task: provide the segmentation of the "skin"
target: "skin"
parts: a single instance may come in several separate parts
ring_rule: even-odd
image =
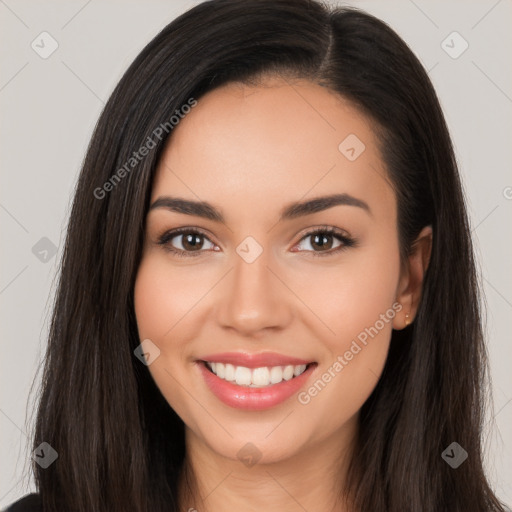
[[[355,435],[359,410],[376,385],[387,356],[392,329],[401,329],[414,318],[430,253],[431,227],[423,229],[405,266],[400,266],[395,195],[389,183],[370,120],[339,95],[308,81],[268,77],[258,85],[228,84],[201,97],[197,105],[175,128],[159,164],[153,185],[151,203],[165,194],[210,202],[224,214],[225,224],[160,208],[152,209],[147,216],[144,250],[135,285],[135,307],[140,339],[151,339],[162,352],[148,368],[161,392],[186,425],[187,463],[197,481],[197,489],[189,494],[181,485],[182,510],[217,511],[239,510],[302,511],[350,510],[336,495],[341,488]],[[295,395],[277,406],[263,411],[244,411],[227,406],[210,392],[193,362],[204,354],[229,351],[274,352],[318,362],[318,367],[302,390],[306,390],[345,352],[364,329],[371,326],[396,302],[404,306],[308,404],[300,404]],[[293,220],[279,221],[279,214],[287,203],[343,192],[365,201],[372,211],[343,204]],[[200,257],[178,258],[156,242],[165,231],[187,226],[205,231]],[[357,245],[335,253],[339,240],[328,236],[325,248],[314,246],[314,236],[306,236],[313,228],[324,225],[338,228],[357,240]],[[261,245],[263,253],[250,265],[236,253],[236,247],[249,235]],[[337,146],[350,134],[356,134],[366,147],[357,159],[350,162]],[[262,455],[256,466],[246,467],[236,453],[250,441]],[[192,251],[179,234],[167,243],[179,249]]]

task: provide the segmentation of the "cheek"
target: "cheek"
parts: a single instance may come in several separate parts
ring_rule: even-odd
[[[186,381],[188,368],[183,364],[189,357],[191,346],[189,341],[198,336],[196,330],[201,323],[189,322],[187,316],[204,291],[195,279],[191,281],[190,274],[183,273],[177,268],[172,268],[166,260],[165,256],[150,253],[142,259],[138,270],[134,290],[134,305],[140,342],[148,338],[159,347],[160,355],[147,367],[155,383],[173,409],[188,422],[192,422],[187,407],[189,398],[179,383]]]
[[[140,339],[151,338],[163,349],[164,339],[168,340],[175,328],[180,330],[184,327],[181,322],[177,328],[178,322],[187,315],[199,299],[204,290],[200,279],[190,279],[190,272],[184,272],[172,267],[163,255],[151,254],[144,257],[139,267],[135,284],[134,295],[134,305]]]
[[[382,236],[381,243],[372,243],[372,247],[362,247],[348,256],[327,275],[318,275],[317,287],[310,287],[313,292],[312,300],[331,333],[323,336],[324,346],[327,350],[312,387],[306,390],[298,402],[305,404],[311,403],[312,408],[318,411],[326,408],[332,411],[329,421],[332,428],[342,423],[358,411],[375,387],[380,376],[386,360],[391,336],[393,319],[402,306],[396,302],[396,291],[400,273],[400,264],[397,240],[391,236],[388,243]]]
[[[395,303],[397,287],[400,275],[400,266],[398,245],[392,242],[383,241],[379,243],[372,242],[371,246],[361,247],[346,252],[341,259],[327,269],[318,267],[309,273],[309,277],[295,288],[303,296],[308,298],[308,302],[331,333],[323,338],[332,355],[346,348],[354,338],[375,324]],[[391,322],[386,322],[384,328],[379,321],[378,326],[383,332],[383,336],[389,336],[391,332]],[[392,310],[387,316],[394,316],[396,311]]]
[[[173,294],[166,292],[165,280],[159,278],[159,270],[157,266],[151,264],[150,259],[146,259],[141,262],[137,275],[134,292],[134,304],[140,340],[150,338],[156,342],[161,338],[165,331],[171,327],[170,321],[172,320],[168,315],[164,313]]]

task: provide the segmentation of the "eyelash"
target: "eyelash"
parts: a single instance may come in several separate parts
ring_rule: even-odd
[[[311,252],[314,257],[323,257],[333,255],[349,248],[357,245],[357,240],[346,236],[336,229],[328,226],[316,228],[306,234],[299,240],[299,244],[304,239],[319,233],[331,235],[338,239],[343,244],[336,248],[326,251],[297,251],[300,252]],[[158,237],[157,244],[164,246],[165,250],[169,251],[178,257],[196,257],[203,254],[205,250],[193,251],[184,251],[173,247],[168,243],[175,237],[182,234],[196,234],[204,237],[211,242],[206,234],[195,228],[185,228],[187,227],[164,232],[164,233]]]

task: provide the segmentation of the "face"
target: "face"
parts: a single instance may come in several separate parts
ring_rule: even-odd
[[[136,280],[134,301],[140,341],[149,339],[153,352],[148,369],[165,398],[186,424],[188,433],[213,452],[232,459],[240,458],[240,449],[250,442],[257,448],[262,462],[280,461],[354,430],[359,409],[375,387],[386,360],[392,328],[402,328],[407,308],[399,303],[406,288],[400,268],[395,195],[389,183],[370,121],[348,102],[325,88],[307,81],[286,81],[275,78],[256,86],[229,84],[206,94],[175,128],[157,169],[146,226],[144,251]],[[309,208],[297,206],[325,196],[338,196],[337,201],[309,203]],[[173,199],[209,203],[209,208],[196,208]],[[216,376],[203,361],[216,361]]]

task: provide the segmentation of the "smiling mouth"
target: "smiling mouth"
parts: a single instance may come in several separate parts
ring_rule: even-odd
[[[308,364],[294,365],[270,366],[264,366],[256,368],[251,368],[235,365],[228,363],[201,361],[207,369],[221,379],[236,385],[241,386],[259,388],[273,386],[282,382],[291,380],[303,374],[310,366],[318,364],[313,362]]]

